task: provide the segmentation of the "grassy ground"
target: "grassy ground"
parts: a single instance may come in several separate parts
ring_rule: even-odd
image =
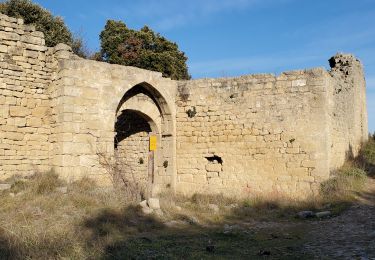
[[[143,215],[138,206],[127,202],[124,193],[118,190],[107,190],[97,187],[93,181],[86,179],[68,185],[60,180],[52,173],[37,175],[27,180],[14,179],[12,189],[0,194],[0,259],[198,259],[225,259],[229,258],[242,259],[309,259],[313,256],[304,253],[302,246],[308,237],[308,222],[294,218],[299,210],[330,210],[337,215],[355,200],[355,194],[361,190],[366,180],[366,173],[374,175],[375,155],[375,141],[371,140],[364,148],[359,158],[348,163],[341,170],[336,172],[333,178],[322,185],[322,195],[306,202],[291,201],[287,202],[281,199],[254,198],[242,201],[236,201],[220,196],[206,196],[197,194],[190,199],[166,194],[161,200],[164,216]],[[59,191],[62,185],[68,188],[66,193]],[[211,203],[218,207],[218,211],[213,210]]]
[[[180,198],[181,210],[166,207],[164,216],[143,215],[138,207],[124,202],[121,192],[100,189],[91,181],[86,179],[69,186],[66,195],[56,189],[63,184],[53,173],[34,176],[31,180],[15,182],[10,192],[2,193],[0,203],[0,259],[7,259],[164,259],[229,258],[234,256],[239,259],[251,256],[255,258],[271,253],[270,259],[290,259],[301,255],[297,249],[301,242],[301,231],[297,226],[286,230],[282,227],[266,227],[255,231],[230,217],[234,212],[230,209],[221,208],[219,213],[215,214],[197,199],[184,201]],[[168,225],[174,221],[177,225]]]

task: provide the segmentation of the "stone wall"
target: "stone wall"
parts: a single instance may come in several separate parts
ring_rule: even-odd
[[[177,167],[178,189],[185,193],[200,192],[218,192],[242,195],[267,192],[297,194],[302,195],[318,189],[318,183],[327,178],[329,174],[328,150],[326,140],[328,133],[328,98],[327,83],[329,75],[324,69],[313,69],[313,70],[289,72],[276,77],[272,75],[255,75],[229,79],[209,79],[180,82],[177,106]]]
[[[368,135],[367,108],[366,107],[366,91],[363,70],[360,61],[351,55],[338,54],[329,61],[332,68],[330,72],[331,76],[330,89],[331,93],[330,108],[331,109],[329,122],[330,124],[329,144],[331,149],[330,156],[330,169],[333,170],[341,166],[345,161],[348,158],[357,156],[363,142],[367,141]]]
[[[45,47],[43,33],[36,31],[34,25],[23,25],[23,20],[8,17],[0,14],[0,131],[0,179],[5,179],[14,175],[32,174],[36,171],[47,171],[50,167],[50,152],[53,140],[51,136],[52,132],[51,124],[54,119],[51,98],[52,84],[59,59],[69,58],[70,54],[60,45],[53,48]]]
[[[199,193],[221,193],[239,196],[261,193],[284,194],[300,197],[304,197],[318,192],[320,183],[329,178],[332,172],[343,164],[348,157],[357,156],[363,142],[367,141],[368,136],[365,82],[361,63],[351,55],[338,54],[329,61],[333,69],[328,72],[322,69],[286,72],[277,77],[270,75],[253,75],[236,78],[208,79],[180,82],[178,87],[177,104],[177,190],[186,194]]]
[[[15,174],[24,175],[52,169],[69,182],[87,175],[95,178],[99,184],[107,185],[111,176],[108,172],[108,164],[115,165],[124,160],[124,173],[132,173],[139,182],[150,183],[149,167],[154,167],[151,192],[156,193],[169,189],[189,195],[196,193],[223,193],[229,196],[246,196],[260,193],[283,194],[305,197],[318,191],[320,183],[328,178],[333,171],[342,165],[346,157],[357,155],[361,145],[368,138],[365,84],[362,65],[352,55],[337,55],[329,61],[333,69],[329,72],[321,68],[299,71],[285,72],[278,76],[267,74],[245,76],[236,78],[206,79],[187,81],[175,81],[162,77],[161,73],[134,68],[81,59],[72,54],[70,47],[60,44],[53,48],[45,47],[43,34],[21,20],[0,15],[0,180],[5,179]],[[123,119],[125,124],[132,123],[136,131],[116,144],[119,132],[115,125]],[[154,164],[148,164],[148,136],[151,132],[157,139]],[[133,116],[121,118],[123,112],[131,112]],[[142,156],[143,164],[139,161]]]

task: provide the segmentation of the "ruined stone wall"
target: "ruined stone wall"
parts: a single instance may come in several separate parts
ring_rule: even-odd
[[[45,171],[50,169],[51,132],[51,121],[53,121],[52,104],[50,97],[51,87],[59,57],[68,59],[67,53],[59,46],[52,48],[45,47],[45,42],[43,33],[36,31],[34,25],[23,25],[23,20],[9,17],[0,14],[0,130],[0,179],[5,179],[13,175],[21,175],[30,174],[36,171]]]
[[[330,169],[333,170],[342,165],[348,158],[357,156],[363,142],[367,141],[368,137],[368,130],[365,83],[362,65],[355,57],[351,55],[339,54],[330,59],[330,64],[332,68],[330,72],[331,76],[330,83],[330,93],[331,97],[330,102],[330,120],[329,118],[330,127],[329,144],[331,149],[330,156]]]
[[[177,190],[187,194],[198,192],[219,192],[229,195],[245,196],[249,194],[264,193],[284,193],[305,196],[318,189],[319,183],[329,176],[329,169],[327,137],[329,133],[328,88],[329,74],[322,69],[283,73],[277,77],[270,75],[255,75],[229,79],[208,79],[180,82],[177,107]]]
[[[54,157],[51,165],[64,179],[73,180],[87,175],[97,179],[100,184],[105,184],[109,182],[109,176],[101,155],[113,157],[115,150],[114,142],[116,133],[115,126],[117,118],[122,110],[132,109],[147,116],[160,130],[159,147],[157,154],[155,181],[155,185],[163,189],[166,185],[173,186],[175,167],[174,143],[175,119],[175,100],[176,82],[162,77],[160,73],[134,68],[81,59],[79,60],[64,60],[60,62],[59,70],[57,74],[56,87],[61,94],[56,96],[56,105],[54,109],[58,115],[56,123],[56,141],[54,145]],[[150,92],[153,100],[139,98],[136,93],[130,94],[136,87],[141,85]],[[169,165],[166,170],[162,166],[164,160],[168,160]],[[160,110],[155,107],[157,102]]]
[[[117,119],[123,110],[132,110],[146,120],[151,129],[129,136],[120,146],[120,156],[126,155],[126,166],[142,179],[147,165],[148,130],[157,136],[157,149],[155,153],[155,169],[152,193],[157,193],[168,188],[190,195],[197,193],[223,193],[227,195],[247,196],[259,193],[286,194],[303,197],[318,191],[320,183],[328,178],[331,172],[342,165],[346,157],[357,155],[362,142],[367,140],[367,119],[365,85],[362,66],[352,55],[336,55],[330,62],[333,70],[315,69],[283,73],[279,76],[264,74],[233,78],[175,81],[161,77],[161,73],[134,68],[81,59],[72,54],[70,47],[60,44],[53,48],[45,47],[43,34],[21,20],[0,15],[0,179],[52,169],[69,181],[86,176],[95,177],[100,184],[108,184],[109,176],[103,154],[111,160],[116,156],[115,140]],[[127,119],[137,125],[137,119]],[[139,164],[140,157],[144,158],[144,164]]]

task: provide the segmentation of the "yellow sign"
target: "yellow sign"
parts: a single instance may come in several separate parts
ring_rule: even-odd
[[[150,136],[149,141],[149,150],[151,151],[155,151],[157,148],[157,136]]]

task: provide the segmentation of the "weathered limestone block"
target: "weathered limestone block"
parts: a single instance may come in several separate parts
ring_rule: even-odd
[[[27,116],[31,114],[31,111],[28,109],[24,107],[12,106],[9,107],[9,112],[10,116],[17,117],[23,117]]]
[[[220,164],[207,164],[206,166],[206,170],[209,172],[220,172],[222,169],[222,165]]]

